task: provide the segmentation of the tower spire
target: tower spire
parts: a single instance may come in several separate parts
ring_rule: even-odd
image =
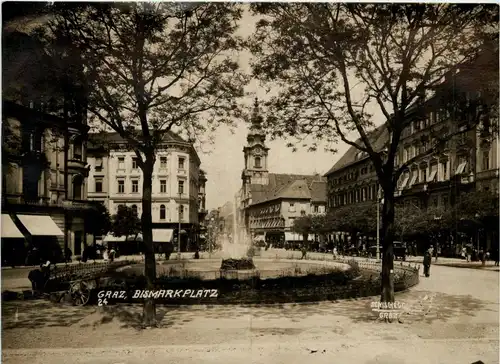
[[[259,101],[257,97],[255,97],[254,101],[254,105],[251,118],[252,128],[257,129],[261,129],[262,117],[260,114]]]

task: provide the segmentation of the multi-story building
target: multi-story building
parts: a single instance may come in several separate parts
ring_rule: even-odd
[[[169,132],[164,136],[164,142],[158,148],[153,174],[152,191],[152,203],[153,237],[158,243],[168,241],[177,236],[180,225],[181,237],[181,249],[186,250],[196,241],[199,227],[200,199],[200,185],[204,185],[206,178],[205,173],[200,173],[200,160],[192,142],[186,141],[176,134]],[[135,152],[131,149],[125,140],[116,133],[90,134],[87,162],[90,167],[88,196],[89,200],[99,201],[105,204],[111,215],[116,213],[119,205],[126,205],[137,211],[139,217],[142,212],[142,172],[138,166]]]
[[[328,209],[331,210],[346,205],[359,203],[372,200],[376,200],[378,192],[378,183],[375,170],[368,155],[352,146],[325,175],[328,180]],[[369,134],[369,138],[375,151],[383,152],[388,140],[388,132],[384,125],[377,128]]]
[[[61,247],[59,254],[70,249],[74,255],[80,255],[87,241],[85,218],[95,208],[86,201],[88,169],[86,163],[86,143],[88,128],[86,121],[84,94],[78,92],[76,83],[71,85],[73,91],[65,93],[58,85],[56,80],[44,80],[43,75],[39,78],[27,77],[23,71],[27,66],[31,71],[43,69],[47,66],[47,59],[40,46],[30,37],[23,33],[15,32],[6,34],[5,51],[7,55],[3,70],[10,75],[5,78],[2,113],[3,144],[2,173],[3,180],[2,193],[2,221],[15,230],[10,232],[2,227],[2,240],[4,247],[9,245],[8,239],[15,235],[25,240],[25,245],[17,243],[18,256],[26,253],[27,247],[36,246],[48,258],[60,260],[62,258],[54,256],[57,246]],[[6,258],[9,254],[8,248],[4,252]]]
[[[285,232],[290,232],[295,218],[305,215],[325,212],[326,206],[326,179],[318,174],[312,175],[276,174],[268,172],[267,164],[269,148],[265,146],[265,134],[261,127],[262,118],[259,114],[258,105],[256,100],[252,118],[252,124],[247,139],[248,144],[243,149],[245,160],[245,167],[242,173],[242,187],[236,199],[240,207],[240,213],[238,218],[239,224],[244,224],[249,234],[265,234],[268,241],[279,241],[285,239]]]
[[[472,130],[465,129],[465,122],[450,114],[449,109],[442,106],[439,89],[434,96],[418,107],[418,114],[409,114],[413,120],[403,132],[396,158],[396,165],[400,166],[410,160],[414,161],[399,178],[396,194],[397,202],[421,207],[438,206],[445,208],[455,203],[464,192],[487,189],[498,191],[499,180],[498,165],[498,135],[489,133],[485,135],[481,132],[483,124]],[[328,209],[333,210],[341,206],[376,199],[378,188],[377,177],[372,164],[368,156],[352,146],[332,168],[326,175],[328,179]],[[470,68],[463,66],[453,71],[442,86],[448,87],[452,84],[455,92],[460,91],[464,93],[464,100],[473,100],[485,84],[477,84],[477,79],[471,70],[479,68],[477,64]],[[375,151],[383,152],[389,138],[387,128],[383,125],[373,131],[370,136]],[[428,148],[433,145],[436,137],[460,131],[464,127],[464,132],[460,133],[449,140],[439,153],[428,153]],[[475,62],[489,62],[493,59],[498,63],[498,51],[491,53],[485,53]],[[490,79],[497,83],[490,88],[498,90],[498,75]],[[421,109],[427,110],[422,118]]]

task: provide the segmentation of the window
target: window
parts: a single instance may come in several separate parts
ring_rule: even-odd
[[[184,169],[185,158],[183,157],[179,157],[178,160],[178,168],[180,169]]]
[[[124,180],[119,180],[118,183],[118,193],[124,193],[125,191],[124,185]]]
[[[255,160],[255,168],[261,168],[261,159],[260,157],[256,157]]]
[[[132,160],[132,169],[138,169],[138,161],[137,157],[133,157]]]
[[[73,158],[77,160],[81,160],[82,158],[82,149],[83,151],[82,141],[80,138],[76,138],[73,145]]]
[[[78,175],[73,178],[73,199],[76,200],[81,200],[82,198],[83,180],[82,176]]]
[[[165,156],[161,156],[160,159],[160,168],[162,169],[166,169],[167,167],[167,157]]]
[[[100,171],[102,170],[103,162],[102,158],[96,158],[95,161],[95,171]]]
[[[447,196],[443,196],[442,199],[442,204],[445,209],[448,205],[448,198]]]
[[[132,180],[132,193],[138,193],[139,191],[139,185],[138,180]]]
[[[184,217],[184,207],[185,206],[181,205],[179,207],[179,217],[180,221],[182,221]]]
[[[166,193],[167,191],[167,181],[165,180],[160,180],[160,193]]]
[[[482,165],[482,171],[489,170],[490,166],[489,159],[489,151],[485,151],[483,152]]]
[[[123,157],[118,157],[118,169],[120,169],[124,170],[125,168],[125,158]]]
[[[133,204],[135,205],[132,205],[132,210],[134,215],[137,216],[138,216],[138,210],[137,205]]]
[[[427,168],[422,168],[420,171],[420,178],[419,180],[423,183],[425,183],[427,180]]]
[[[102,192],[103,188],[103,184],[102,180],[95,180],[95,192]]]
[[[448,178],[448,162],[446,161],[444,161],[440,163],[440,168],[438,180],[441,181],[446,181]]]
[[[166,218],[166,209],[165,205],[161,205],[160,208],[160,220],[165,220]]]
[[[316,205],[314,207],[314,212],[317,213],[319,212],[319,207],[320,206]]]
[[[183,193],[184,195],[184,182],[185,181],[182,180],[178,181],[178,193],[182,195]]]
[[[294,203],[290,203],[289,206],[289,212],[295,212],[295,205]]]

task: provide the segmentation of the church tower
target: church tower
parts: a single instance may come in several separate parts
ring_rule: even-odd
[[[265,142],[266,137],[262,127],[262,123],[263,119],[259,110],[258,100],[256,97],[251,118],[251,126],[247,138],[247,144],[243,149],[245,162],[245,166],[242,175],[243,186],[245,191],[249,191],[249,184],[268,185],[268,154],[269,148],[266,147]]]

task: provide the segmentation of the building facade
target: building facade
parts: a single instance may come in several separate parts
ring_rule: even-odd
[[[167,133],[164,138],[164,142],[158,149],[153,172],[152,193],[152,213],[154,240],[157,235],[163,240],[167,237],[173,238],[177,236],[180,225],[181,234],[186,233],[186,237],[181,239],[183,251],[190,248],[197,240],[199,225],[199,215],[204,207],[199,205],[205,201],[204,187],[207,179],[205,173],[200,171],[200,160],[192,143],[185,141],[175,133]],[[108,209],[111,215],[116,213],[119,205],[126,205],[137,211],[139,217],[142,213],[142,172],[138,165],[135,153],[117,133],[90,134],[87,162],[90,167],[88,196],[89,200],[102,202]]]
[[[450,114],[449,108],[444,109],[438,90],[434,96],[418,108],[425,111],[424,115],[410,115],[411,120],[403,132],[396,158],[396,166],[398,167],[411,160],[413,161],[399,178],[397,186],[396,199],[398,203],[425,208],[432,206],[445,209],[458,201],[463,194],[472,191],[490,190],[498,193],[499,177],[498,150],[498,134],[483,133],[484,122],[472,130],[465,129],[466,120],[461,120]],[[332,168],[326,175],[328,179],[328,210],[331,211],[344,205],[358,203],[369,200],[376,200],[378,188],[377,177],[369,157],[352,146]],[[479,83],[470,69],[477,69],[477,65],[470,68],[464,67],[451,73],[443,86],[453,85],[454,91],[463,93],[463,99],[468,102],[480,96],[479,91],[485,86]],[[374,130],[370,135],[372,145],[376,151],[382,152],[389,139],[388,130],[384,125]],[[429,148],[434,145],[437,137],[458,131],[458,134],[448,140],[439,152],[429,153]],[[491,79],[497,84],[489,88],[498,90],[498,75]],[[490,57],[498,62],[498,50]],[[487,123],[498,123],[498,121],[488,119]],[[477,62],[485,62],[480,58]],[[461,127],[465,131],[460,133]]]
[[[254,107],[251,126],[247,139],[247,144],[243,149],[245,165],[242,174],[242,188],[235,198],[237,206],[239,206],[238,225],[245,226],[247,233],[265,235],[267,241],[281,241],[285,239],[285,232],[291,232],[294,219],[304,215],[324,213],[326,209],[326,179],[318,174],[314,175],[301,175],[268,173],[268,156],[269,150],[265,143],[265,134],[261,126],[262,119],[259,113],[258,104],[256,100]]]
[[[80,255],[90,238],[85,220],[95,209],[87,200],[87,183],[86,144],[88,128],[86,124],[85,95],[76,82],[67,84],[65,88],[58,83],[57,70],[52,68],[53,74],[46,74],[48,59],[41,46],[25,33],[14,32],[5,34],[4,52],[6,57],[3,66],[4,74],[9,75],[4,78],[2,108],[2,221],[10,221],[6,224],[22,234],[2,229],[2,242],[6,258],[12,242],[16,248],[16,261],[35,246],[44,258],[55,262],[64,259],[68,249],[75,255]],[[16,234],[25,244],[9,241]]]

